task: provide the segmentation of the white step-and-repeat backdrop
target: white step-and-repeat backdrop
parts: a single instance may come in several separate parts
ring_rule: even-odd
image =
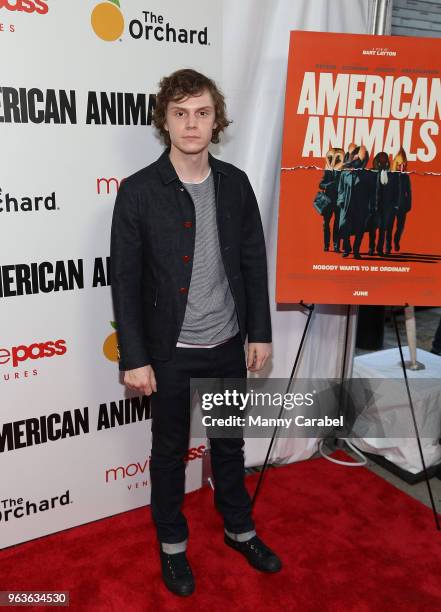
[[[109,242],[111,215],[120,180],[154,160],[163,150],[150,123],[158,79],[178,68],[190,66],[219,78],[221,66],[221,19],[206,1],[192,0],[190,12],[185,2],[130,0],[34,1],[0,0],[0,47],[1,69],[0,94],[0,234],[1,254],[0,297],[1,319],[0,350],[1,386],[0,471],[0,543],[2,547],[147,504],[150,498],[149,458],[150,438],[149,402],[146,397],[134,397],[123,387],[116,360],[116,341],[109,283]],[[188,458],[187,491],[200,487],[203,440],[192,440]]]
[[[148,504],[150,499],[149,478],[150,423],[148,398],[130,395],[123,386],[116,361],[116,340],[109,284],[109,243],[111,214],[121,179],[151,162],[163,151],[151,125],[151,111],[159,78],[179,68],[192,66],[218,80],[226,95],[233,122],[222,146],[213,147],[213,153],[247,170],[259,200],[267,240],[272,301],[274,294],[278,185],[285,76],[290,28],[363,32],[367,25],[367,9],[364,0],[339,0],[331,13],[327,0],[220,0],[210,3],[199,0],[0,0],[0,548]],[[318,308],[303,361],[302,375],[333,376],[340,367],[345,310]],[[299,312],[277,312],[273,303],[274,357],[264,375],[281,377],[289,375],[305,319]],[[315,451],[316,441],[283,439],[276,447],[274,457],[281,460],[305,459]],[[188,456],[187,491],[200,487],[205,440],[192,439]],[[261,463],[266,453],[267,440],[247,441],[247,464]]]

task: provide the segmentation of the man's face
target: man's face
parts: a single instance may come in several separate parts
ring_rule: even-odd
[[[196,154],[208,147],[212,137],[212,131],[217,125],[215,121],[215,110],[213,100],[209,91],[205,90],[200,95],[188,97],[176,102],[169,102],[167,107],[165,129],[169,132],[171,143],[182,152],[188,154]]]

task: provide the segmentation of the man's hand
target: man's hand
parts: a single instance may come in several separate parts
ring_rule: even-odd
[[[124,384],[129,388],[148,396],[157,391],[156,381],[153,368],[149,365],[126,371],[124,375]]]
[[[247,367],[249,370],[253,372],[261,370],[270,356],[272,351],[271,347],[271,343],[255,343],[253,342],[248,344]]]

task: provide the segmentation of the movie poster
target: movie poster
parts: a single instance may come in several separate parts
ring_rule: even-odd
[[[441,305],[441,183],[440,142],[441,86],[440,72],[441,39],[338,34],[295,31],[291,33],[285,108],[278,237],[276,298],[278,303],[320,303],[404,305]]]

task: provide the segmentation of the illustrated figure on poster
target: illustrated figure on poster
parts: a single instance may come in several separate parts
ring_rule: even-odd
[[[365,169],[369,159],[369,154],[365,146],[361,146],[351,143],[345,156],[338,189],[337,204],[340,209],[340,237],[343,241],[343,257],[348,257],[353,250],[354,258],[361,259],[360,248],[364,233],[367,227],[367,223],[372,211],[373,194],[371,173]],[[351,245],[351,235],[354,235],[353,249]]]
[[[404,229],[407,213],[411,210],[412,200],[410,175],[407,172],[407,157],[404,149],[402,147],[392,161],[392,168],[395,185],[395,215],[394,219],[396,219],[395,232],[393,236],[394,248],[396,252],[400,251],[400,242]]]
[[[390,170],[390,162],[388,154],[383,151],[377,154],[373,161],[373,168],[376,172],[375,210],[378,221],[378,239],[376,247],[377,254],[382,257],[391,253],[393,223],[395,218],[397,197],[396,192],[397,183]],[[370,254],[374,243],[370,235]]]
[[[340,238],[339,233],[340,209],[337,205],[338,188],[341,172],[343,165],[344,153],[343,149],[337,148],[331,148],[327,153],[325,157],[326,163],[324,174],[319,186],[324,193],[329,198],[329,202],[321,213],[323,217],[323,229],[324,251],[329,251],[331,236],[331,222],[333,218],[332,229],[332,239],[334,252],[340,253]]]

